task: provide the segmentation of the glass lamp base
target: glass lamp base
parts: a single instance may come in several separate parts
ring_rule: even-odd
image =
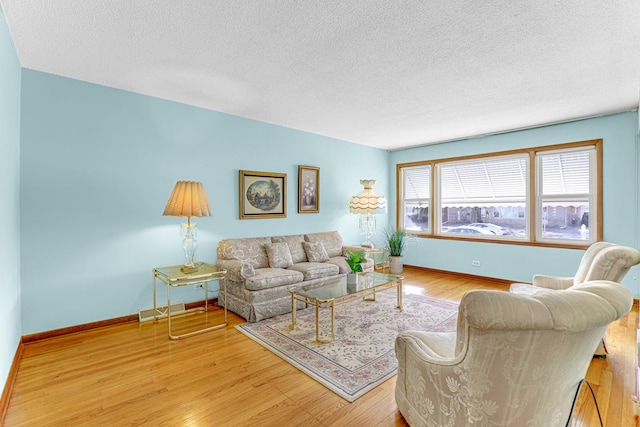
[[[198,271],[199,265],[194,262],[194,260],[197,244],[196,238],[197,234],[197,224],[189,222],[183,225],[182,223],[181,234],[183,238],[183,243],[182,247],[185,255],[185,263],[181,268],[181,272],[186,273],[193,273]]]
[[[195,264],[197,265],[191,266],[184,265],[180,267],[180,271],[183,273],[188,274],[192,274],[198,272],[200,264],[198,263]]]
[[[359,226],[360,232],[364,235],[365,241],[360,246],[372,248],[375,247],[371,241],[371,237],[373,236],[376,226],[376,221],[375,216],[369,214],[365,214],[360,216],[359,221]]]

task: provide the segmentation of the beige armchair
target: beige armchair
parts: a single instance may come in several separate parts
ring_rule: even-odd
[[[564,289],[574,285],[593,280],[608,280],[620,283],[630,268],[640,263],[640,251],[630,247],[607,242],[598,242],[593,244],[585,251],[576,273],[573,277],[562,277],[539,274],[533,275],[532,284],[516,283],[510,286],[510,292],[531,294],[542,291]]]
[[[570,287],[587,281],[598,280],[608,280],[620,283],[630,268],[640,263],[640,251],[633,248],[607,242],[598,242],[591,245],[585,252],[578,267],[576,274],[572,277],[562,277],[539,274],[533,276],[532,284],[515,283],[510,286],[510,292],[522,294],[531,294],[553,290],[566,289]],[[606,338],[603,338],[593,355],[602,358],[607,357]]]
[[[564,426],[571,414],[573,399],[588,368],[593,353],[608,324],[628,313],[633,303],[632,294],[621,285],[608,281],[596,281],[576,285],[566,290],[528,295],[486,290],[471,291],[464,296],[459,307],[457,332],[448,333],[408,331],[400,333],[396,340],[398,368],[395,396],[399,410],[411,426],[464,426],[468,425],[539,426]]]

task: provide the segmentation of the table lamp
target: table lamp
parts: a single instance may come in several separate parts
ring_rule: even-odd
[[[181,234],[183,238],[183,249],[185,257],[185,262],[181,269],[182,273],[192,273],[197,271],[198,269],[194,262],[194,258],[197,244],[196,240],[197,230],[197,224],[191,222],[190,217],[198,217],[211,216],[211,211],[206,193],[202,183],[193,181],[178,181],[175,186],[171,195],[166,205],[163,216],[178,216],[187,217],[187,223],[182,223]]]
[[[376,180],[371,179],[369,180],[359,180],[364,187],[364,192],[353,196],[350,200],[349,207],[350,213],[356,214],[360,214],[359,223],[360,232],[364,235],[365,241],[361,245],[372,248],[374,247],[371,238],[375,232],[376,224],[375,214],[386,213],[387,206],[385,197],[374,193],[373,190]]]

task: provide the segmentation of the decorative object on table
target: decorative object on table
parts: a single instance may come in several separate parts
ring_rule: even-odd
[[[265,172],[259,172],[239,170],[239,197],[240,203],[239,210],[241,219],[266,218],[286,218],[286,174]]]
[[[347,284],[357,284],[358,274],[356,273],[363,272],[363,269],[361,263],[366,261],[365,254],[364,250],[359,250],[355,251],[347,250],[345,253],[345,258],[350,267],[352,272],[347,274]]]
[[[319,167],[303,166],[298,166],[298,213],[318,213],[320,200],[319,195]]]
[[[181,233],[183,240],[183,249],[185,257],[185,262],[181,270],[186,273],[198,271],[194,261],[197,244],[197,224],[191,222],[190,217],[198,217],[211,216],[211,211],[208,199],[203,184],[195,181],[178,181],[175,186],[163,213],[164,216],[178,216],[187,217],[187,223],[182,223]]]
[[[404,311],[397,310],[397,301],[393,291],[378,292],[376,304],[360,299],[335,307],[336,330],[340,331],[335,340],[327,344],[321,344],[316,341],[315,307],[297,310],[297,325],[295,330],[290,330],[291,314],[285,314],[255,323],[246,323],[235,326],[238,330],[288,362],[348,401],[352,402],[396,374],[397,366],[394,350],[394,341],[399,332],[409,329],[417,329],[443,332],[456,330],[457,305],[415,294],[405,294],[404,299]],[[320,325],[322,336],[331,335],[331,322],[322,321]]]
[[[385,230],[386,238],[386,248],[389,254],[389,274],[401,274],[403,271],[403,252],[409,238],[409,237],[404,229],[394,229],[393,228]]]
[[[350,200],[349,207],[350,213],[360,215],[359,222],[359,226],[360,232],[365,236],[365,242],[362,243],[362,246],[373,248],[374,246],[371,240],[376,228],[376,214],[386,213],[387,205],[385,197],[374,193],[373,188],[377,180],[372,179],[368,180],[359,180],[364,187],[364,191],[358,195],[354,195]]]

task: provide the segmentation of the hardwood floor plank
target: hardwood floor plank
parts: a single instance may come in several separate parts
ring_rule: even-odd
[[[407,425],[398,410],[394,400],[395,377],[388,380],[353,403],[349,403],[274,354],[237,331],[234,326],[245,321],[229,312],[229,327],[176,341],[167,338],[167,322],[121,323],[25,343],[5,416],[5,426],[85,426],[108,425],[139,426],[179,426],[202,425],[231,426],[290,426],[321,427],[346,425],[387,427]],[[604,360],[594,359],[586,376],[594,387],[606,426],[636,426],[630,397],[635,391],[635,353],[638,310],[637,305],[632,312],[608,329],[609,356]],[[502,280],[495,283],[439,273],[405,269],[404,291],[457,303],[465,292],[474,289],[509,290]],[[597,415],[588,389],[584,388],[578,399],[571,426],[597,426]],[[203,326],[205,320],[211,324],[221,321],[223,311],[216,307],[210,313],[180,316],[173,321],[174,332]]]

